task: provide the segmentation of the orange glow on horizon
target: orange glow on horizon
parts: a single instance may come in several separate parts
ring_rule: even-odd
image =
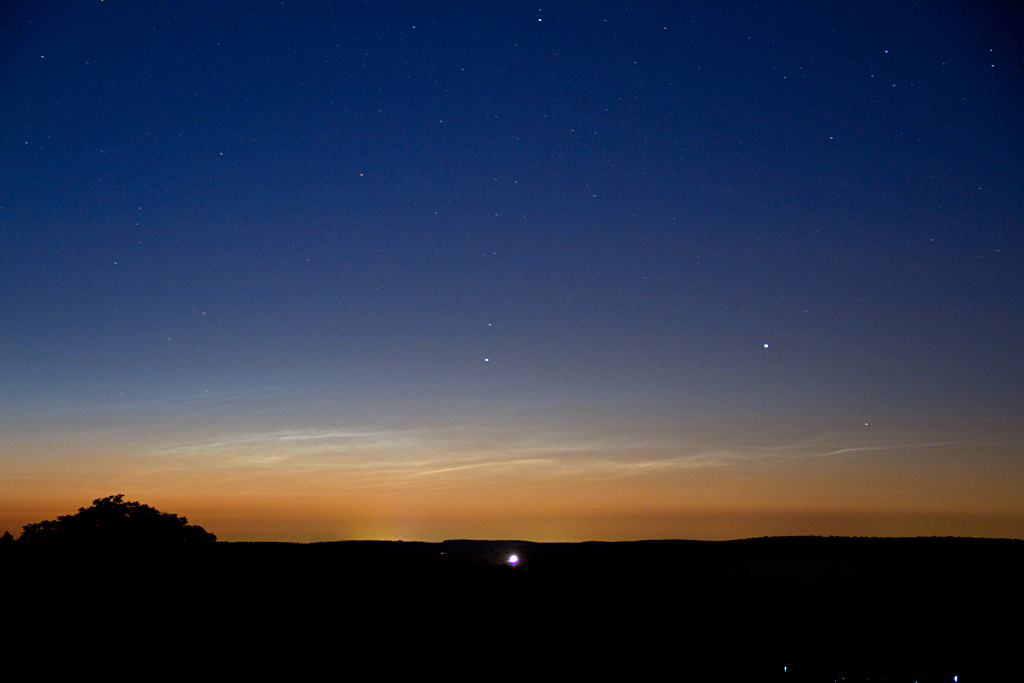
[[[593,431],[584,437],[534,430],[505,430],[309,430],[181,437],[180,429],[141,435],[131,443],[118,442],[103,433],[8,440],[0,522],[17,537],[22,525],[70,513],[100,497],[116,493],[189,518],[226,540],[319,541],[368,538],[437,541],[447,538],[515,538],[540,541],[633,540],[648,538],[734,538],[770,535],[967,535],[1024,537],[1024,500],[1016,483],[1024,479],[1016,442],[977,436],[967,444],[916,434],[888,434],[869,442],[857,436],[829,434],[830,443],[798,435],[735,436],[702,446],[670,432],[635,441]]]

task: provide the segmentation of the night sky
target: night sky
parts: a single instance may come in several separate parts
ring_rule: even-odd
[[[517,538],[536,540],[723,538],[791,534],[1024,536],[1024,55],[1017,3],[395,2],[24,1],[0,6],[0,531],[63,514],[114,492],[187,517],[226,540]]]

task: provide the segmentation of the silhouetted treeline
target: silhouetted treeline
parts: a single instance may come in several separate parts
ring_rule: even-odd
[[[107,546],[158,546],[163,545],[209,543],[216,541],[216,536],[197,525],[190,525],[185,517],[163,512],[135,501],[125,501],[123,493],[94,500],[89,508],[80,508],[76,513],[25,525],[17,543],[22,546],[80,546],[84,547]],[[9,532],[5,532],[3,539],[11,538]]]

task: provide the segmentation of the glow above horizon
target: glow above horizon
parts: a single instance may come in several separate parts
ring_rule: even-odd
[[[825,9],[813,18],[788,8],[558,6],[493,8],[407,4],[352,8],[272,6],[189,8],[156,1],[129,11],[113,3],[15,8],[1,29],[0,125],[11,133],[0,141],[0,467],[0,523],[12,532],[114,493],[189,517],[225,539],[282,539],[505,537],[538,540],[721,538],[790,533],[1024,535],[1024,336],[1017,303],[1024,299],[1024,166],[1019,121],[1021,47],[994,10]]]

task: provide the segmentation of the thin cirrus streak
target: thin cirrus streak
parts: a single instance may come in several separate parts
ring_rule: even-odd
[[[519,440],[499,430],[489,435],[476,428],[464,430],[451,429],[369,430],[365,429],[286,431],[225,436],[217,439],[161,449],[163,456],[203,456],[223,465],[246,466],[289,464],[295,467],[366,468],[408,472],[411,477],[506,465],[543,466],[552,473],[618,477],[661,470],[733,466],[756,460],[760,462],[797,457],[820,457],[862,451],[879,451],[949,445],[947,441],[912,444],[876,444],[853,446],[822,452],[809,443],[780,444],[750,444],[739,447],[707,447],[699,444],[673,443],[667,439],[654,439],[644,442],[624,437],[582,438],[577,434],[546,432],[540,440],[535,433]]]
[[[415,476],[423,476],[441,474],[452,472],[491,467],[508,466],[516,466],[546,464],[552,462],[548,459],[521,459],[517,460],[505,460],[499,461],[478,463],[449,467],[418,472]]]
[[[459,485],[500,478],[525,482],[564,481],[594,482],[636,478],[653,482],[674,480],[699,471],[741,473],[803,466],[829,459],[874,453],[886,464],[907,461],[896,453],[914,451],[912,459],[927,462],[967,449],[996,454],[1012,443],[1003,438],[994,440],[981,433],[973,440],[914,440],[915,434],[889,430],[882,434],[860,434],[855,430],[804,435],[718,430],[698,436],[654,430],[644,433],[600,433],[601,425],[584,425],[564,431],[529,422],[515,425],[442,425],[431,427],[384,429],[362,426],[214,434],[208,439],[170,445],[151,453],[150,467],[172,469],[196,466],[242,476],[259,476],[259,472],[275,472],[301,477],[319,473],[346,487],[418,486],[415,482],[430,479],[438,485]]]
[[[821,456],[826,456],[837,455],[854,452],[879,451],[884,451],[904,449],[917,449],[933,447],[962,446],[967,444],[952,442],[930,442],[926,443],[900,444],[885,444],[866,446],[849,447],[818,454]]]

